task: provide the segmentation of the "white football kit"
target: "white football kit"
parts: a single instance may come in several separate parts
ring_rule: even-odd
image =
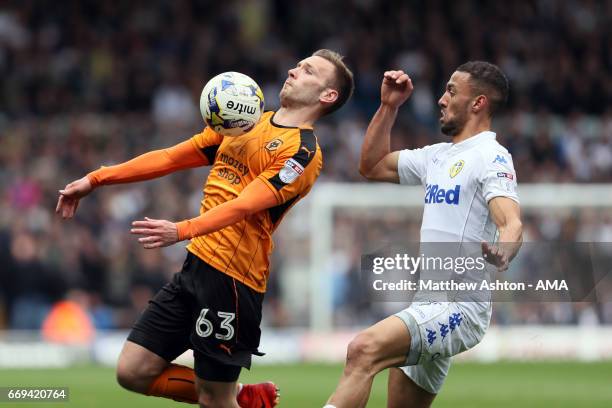
[[[502,196],[518,201],[516,176],[511,157],[507,150],[496,141],[494,132],[485,131],[459,143],[440,143],[418,149],[401,151],[398,160],[398,171],[401,184],[421,185],[425,186],[424,210],[420,238],[422,243],[432,242],[467,243],[493,242],[496,234],[496,226],[490,217],[488,203],[492,198]],[[472,347],[479,343],[489,325],[491,314],[491,303],[487,301],[457,302],[414,301],[411,306],[395,314],[406,323],[412,338],[409,355],[402,370],[419,386],[431,393],[438,393],[447,375],[451,357]]]

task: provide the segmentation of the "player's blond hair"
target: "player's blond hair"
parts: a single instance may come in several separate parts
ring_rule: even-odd
[[[343,56],[336,52],[328,49],[321,49],[314,52],[311,56],[317,56],[326,59],[334,65],[335,69],[335,73],[333,81],[328,85],[338,91],[338,97],[336,101],[325,109],[324,115],[332,113],[341,108],[350,98],[354,90],[354,80],[352,71],[347,67],[343,60]]]

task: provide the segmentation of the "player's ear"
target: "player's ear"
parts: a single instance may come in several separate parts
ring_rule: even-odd
[[[484,95],[478,95],[472,102],[472,112],[477,113],[481,112],[481,111],[485,110],[489,102],[487,97]]]
[[[328,105],[334,103],[338,98],[339,94],[337,90],[330,88],[325,88],[321,93],[319,98],[320,102],[321,102]]]

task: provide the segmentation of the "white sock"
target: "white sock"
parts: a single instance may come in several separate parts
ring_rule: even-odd
[[[329,405],[326,405],[322,408],[337,408],[333,405],[327,404]]]

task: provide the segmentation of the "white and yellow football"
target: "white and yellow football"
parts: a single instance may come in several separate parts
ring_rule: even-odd
[[[264,97],[260,87],[253,79],[246,75],[236,72],[225,72],[214,77],[205,85],[200,98],[200,109],[205,122],[214,131],[223,135],[232,137],[239,136],[251,130],[258,122],[264,109]]]

